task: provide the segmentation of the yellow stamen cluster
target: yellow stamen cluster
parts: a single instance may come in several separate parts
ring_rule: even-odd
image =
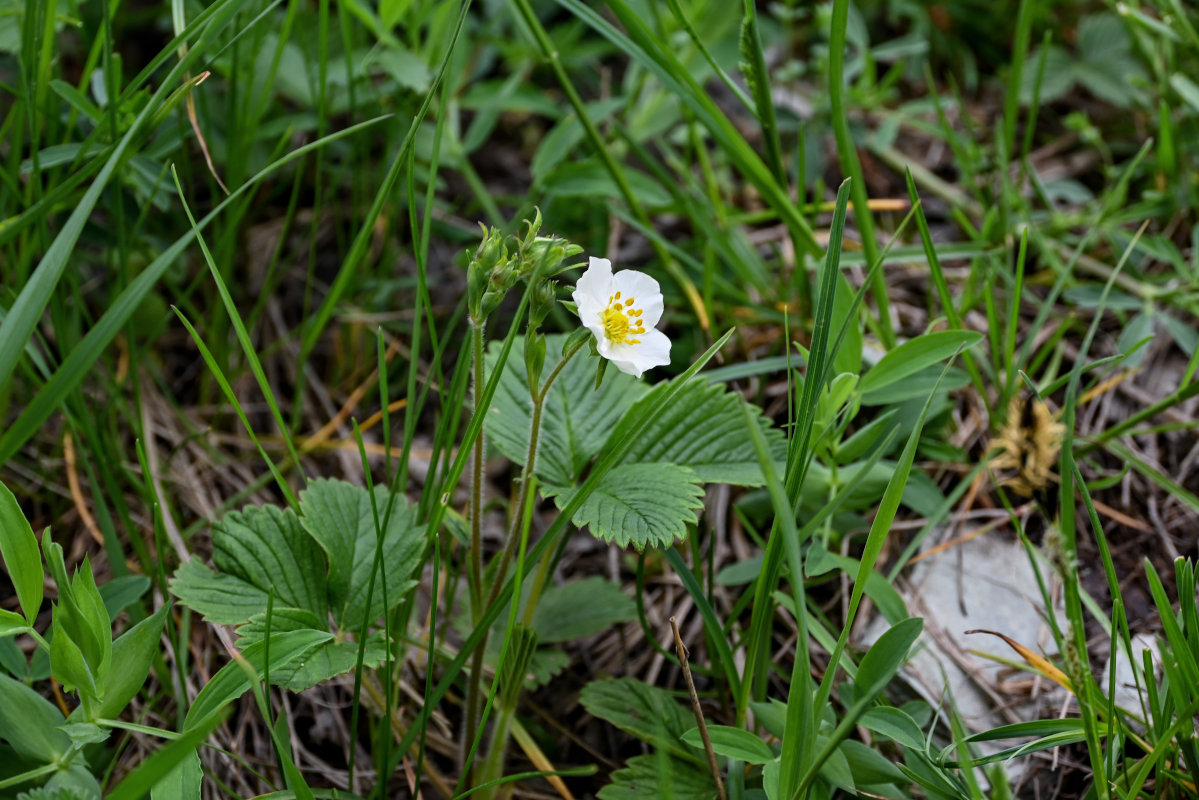
[[[609,305],[601,314],[601,320],[608,338],[612,342],[618,344],[640,344],[641,340],[632,337],[646,332],[641,318],[643,311],[634,307],[635,300],[631,297],[622,300],[620,291],[609,297]]]

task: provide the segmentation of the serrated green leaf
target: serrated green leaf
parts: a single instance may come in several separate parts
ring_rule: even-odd
[[[7,740],[18,755],[35,763],[42,764],[55,762],[70,749],[70,740],[59,728],[66,720],[54,705],[29,687],[7,676],[0,675],[0,738]]]
[[[271,664],[271,682],[293,691],[302,691],[318,683],[351,670],[356,664],[358,641],[345,639],[329,641],[313,649],[302,657],[278,666]],[[309,631],[325,632],[329,629],[327,623],[308,610],[283,607],[272,608],[270,632],[272,636],[286,632]],[[246,623],[237,628],[239,638],[236,643],[239,648],[247,648],[253,644],[262,642],[266,634],[266,612],[256,614]],[[378,666],[386,656],[386,649],[381,632],[370,635],[364,654],[364,666],[371,668]]]
[[[1100,62],[1111,59],[1115,56],[1126,53],[1130,50],[1129,36],[1120,17],[1110,12],[1103,12],[1082,17],[1079,21],[1077,31],[1077,43],[1080,56],[1087,61]]]
[[[526,691],[534,691],[547,683],[565,669],[570,663],[570,656],[565,652],[556,648],[548,647],[541,647],[536,650],[529,665],[525,686]]]
[[[274,587],[276,605],[287,607],[309,609],[321,619],[328,617],[325,589],[325,563],[319,546],[302,528],[296,515],[289,509],[266,506],[228,514],[213,528],[214,562],[220,572],[215,572],[192,559],[181,566],[171,581],[171,590],[184,604],[203,615],[207,621],[223,624],[237,624],[266,609],[270,587]]]
[[[708,725],[707,729],[712,748],[716,754],[742,761],[749,764],[761,765],[773,760],[775,756],[769,746],[755,735],[742,729],[721,725]],[[703,748],[703,743],[698,727],[693,727],[684,733],[682,738],[685,743],[697,748]]]
[[[322,618],[328,613],[325,588],[325,565],[320,548],[303,529],[292,509],[267,505],[229,513],[213,527],[214,564],[220,572],[236,577],[261,590],[265,596],[270,588],[274,588],[275,602],[282,606],[309,609]]]
[[[356,667],[359,643],[351,640],[327,642],[313,649],[302,657],[271,668],[271,683],[299,693],[331,678],[351,671]],[[366,669],[377,668],[387,656],[386,642],[380,630],[369,635],[364,652],[363,664]]]
[[[680,738],[685,731],[694,725],[694,717],[686,710],[666,691],[631,678],[593,681],[585,686],[580,694],[579,701],[589,713],[652,745],[697,765],[703,764],[696,752],[684,746]]]
[[[209,623],[235,625],[245,621],[266,607],[268,598],[267,593],[237,577],[217,573],[194,558],[181,564],[169,583],[171,592],[184,605],[201,614]]]
[[[0,554],[17,594],[20,606],[27,622],[32,625],[42,604],[44,575],[36,537],[12,493],[4,484],[0,482]]]
[[[243,665],[233,662],[222,667],[200,691],[188,712],[184,724],[184,731],[190,731],[210,720],[212,714],[238,698],[249,689],[249,679]],[[312,630],[299,630],[270,635],[271,672],[273,676],[295,659],[300,658],[317,647],[333,639],[333,634]],[[245,648],[241,655],[258,679],[262,679],[265,663],[265,641],[258,641]]]
[[[859,388],[863,395],[880,390],[920,371],[925,368],[947,359],[960,349],[972,347],[982,339],[982,334],[970,331],[951,330],[929,333],[907,341],[885,354],[861,379]]]
[[[596,796],[601,800],[660,800],[669,796],[677,800],[712,800],[716,792],[716,787],[708,770],[664,754],[639,755],[629,759],[625,768],[612,773],[612,783],[602,788]]]
[[[425,546],[424,527],[417,524],[417,508],[408,506],[403,498],[396,498],[383,535],[383,553],[368,613],[365,605],[378,542],[375,518],[376,509],[382,526],[389,500],[387,487],[377,486],[374,490],[375,505],[366,489],[340,480],[313,480],[300,495],[302,526],[324,550],[329,562],[328,585],[328,602],[339,627],[357,630],[365,618],[371,623],[400,602],[411,583],[409,579],[418,565]]]
[[[649,547],[666,547],[685,536],[687,524],[696,520],[695,512],[702,508],[703,491],[690,469],[668,463],[620,464],[606,473],[572,518],[575,525],[589,528],[593,536],[626,548],[631,544],[639,550]],[[576,490],[562,487],[544,486],[542,492],[552,497],[560,508],[565,507]]]
[[[544,644],[569,641],[595,634],[617,623],[636,620],[636,608],[633,600],[621,591],[617,584],[598,576],[593,576],[566,584],[552,586],[545,590],[534,614],[532,626],[537,633],[538,641]]]
[[[645,384],[618,370],[607,370],[599,389],[595,389],[595,363],[580,351],[563,369],[551,387],[543,412],[536,473],[547,482],[562,486],[572,485],[592,458],[599,452],[616,424],[637,399],[648,391]],[[532,415],[532,404],[524,366],[523,339],[516,339],[485,420],[485,431],[491,444],[512,461],[523,466],[526,461]],[[547,336],[546,341],[546,361],[542,373],[548,375],[562,359],[561,348],[567,336]],[[489,350],[484,362],[488,375],[494,370],[500,343],[496,342]]]
[[[1038,96],[1039,102],[1044,103],[1055,101],[1065,96],[1074,83],[1074,61],[1069,52],[1056,45],[1050,45],[1045,56],[1046,61]],[[1041,49],[1037,48],[1026,59],[1021,73],[1020,100],[1026,105],[1032,102],[1039,67],[1042,56]]]
[[[747,485],[762,485],[763,477],[756,453],[746,434],[743,411],[744,400],[721,385],[710,384],[700,377],[685,383],[663,413],[640,435],[628,454],[627,461],[645,463],[662,462],[690,468],[698,481]],[[761,416],[755,406],[752,412],[765,437],[773,459],[780,462],[786,458],[786,442],[782,433]],[[656,385],[629,413],[635,415],[650,405],[675,382]]]

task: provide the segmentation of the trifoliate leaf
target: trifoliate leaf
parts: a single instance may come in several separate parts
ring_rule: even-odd
[[[627,462],[662,462],[690,468],[699,482],[728,483],[738,485],[761,485],[764,481],[756,452],[746,432],[742,407],[745,401],[720,385],[713,385],[697,377],[685,385],[670,404],[637,439],[627,457]],[[782,433],[772,426],[755,408],[752,413],[764,434],[773,458],[781,462],[786,458],[786,443]],[[666,391],[668,384],[659,384],[629,412],[630,419],[654,402],[656,394]],[[612,434],[614,443],[624,433],[618,430]]]
[[[550,587],[545,590],[533,616],[532,625],[541,643],[563,642],[592,635],[614,624],[636,619],[636,608],[632,599],[621,591],[618,585],[601,577],[593,576],[569,583]]]
[[[607,370],[599,389],[595,385],[596,366],[584,350],[576,354],[555,379],[543,410],[536,473],[548,482],[564,486],[574,484],[585,466],[598,453],[614,427],[631,405],[647,391],[644,384],[617,370]],[[532,415],[532,403],[524,366],[523,339],[514,343],[485,421],[485,431],[491,442],[505,456],[521,466],[526,462]],[[561,360],[561,348],[566,336],[548,336],[546,344],[546,361],[542,374],[548,376]],[[499,348],[496,342],[484,360],[488,376],[495,368]]]
[[[423,528],[416,523],[417,509],[397,497],[387,522],[383,538],[383,555],[373,589],[370,611],[366,613],[366,598],[378,540],[375,519],[376,511],[382,527],[390,495],[386,487],[376,486],[374,507],[366,489],[342,481],[314,479],[300,495],[302,528],[324,548],[329,564],[327,586],[329,607],[340,628],[359,629],[365,617],[370,624],[401,600],[412,573],[417,566],[425,544]]]
[[[580,527],[588,527],[594,536],[624,547],[632,545],[639,550],[649,547],[666,547],[685,536],[687,524],[696,521],[695,511],[702,508],[703,491],[691,469],[668,463],[621,464],[603,475],[594,489],[573,516],[572,522]],[[577,490],[545,485],[543,492],[553,498],[560,508],[565,506]]]

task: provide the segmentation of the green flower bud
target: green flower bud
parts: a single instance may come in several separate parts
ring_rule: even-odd
[[[511,262],[505,236],[499,230],[481,225],[482,240],[467,268],[468,309],[473,322],[482,323],[498,305],[517,277],[517,269]]]

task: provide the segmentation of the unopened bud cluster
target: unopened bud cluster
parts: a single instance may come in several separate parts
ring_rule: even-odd
[[[520,280],[531,282],[530,327],[536,329],[545,318],[556,299],[555,288],[551,278],[563,269],[563,261],[582,252],[582,248],[556,236],[540,236],[541,216],[539,210],[527,224],[525,236],[505,235],[497,229],[482,226],[482,240],[468,266],[468,309],[474,324],[482,324],[499,305],[507,293]]]

